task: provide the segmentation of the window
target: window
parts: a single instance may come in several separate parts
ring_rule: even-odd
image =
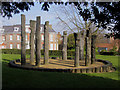
[[[17,49],[20,49],[20,44],[17,44]]]
[[[2,36],[2,40],[5,41],[5,36]]]
[[[50,46],[50,50],[53,50],[53,44],[51,42]]]
[[[44,40],[44,35],[40,35],[42,36],[42,40]]]
[[[43,28],[42,26],[40,32],[44,31],[42,30]]]
[[[2,46],[2,50],[3,49],[6,47]]]
[[[17,35],[17,40],[20,40],[20,35]]]
[[[14,48],[13,47],[13,44],[10,44],[10,49]]]
[[[53,41],[53,34],[50,34],[50,41]]]
[[[107,47],[106,50],[107,52]]]
[[[20,29],[18,27],[14,27],[14,31],[18,31]]]
[[[56,50],[56,44],[54,44],[54,50]]]
[[[0,33],[3,33],[4,31],[5,30],[0,28]]]
[[[26,34],[26,41],[28,37],[27,36]]]
[[[25,29],[26,32],[29,32],[29,28],[27,26]]]
[[[11,34],[10,36],[10,40],[12,40],[13,36]]]

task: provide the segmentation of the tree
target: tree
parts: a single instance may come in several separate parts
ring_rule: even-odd
[[[26,36],[25,27],[25,15],[22,14],[21,17],[21,65],[25,65],[26,63],[26,50],[25,45],[26,47],[25,43],[26,39],[25,34]]]
[[[47,11],[49,11],[50,6],[48,6],[54,3],[56,5],[64,4],[65,5],[71,4],[73,3],[77,8],[79,12],[79,15],[85,18],[83,19],[85,20],[89,19],[97,25],[95,26],[103,26],[101,27],[105,28],[109,27],[109,31],[110,30],[115,33],[114,34],[113,36],[116,38],[120,38],[120,19],[119,21],[120,13],[120,2],[97,2],[89,3],[90,7],[91,7],[90,9],[86,8],[83,9],[81,6],[82,5],[86,7],[87,7],[88,3],[86,2],[65,2],[67,3],[61,2],[44,2],[43,1],[42,8],[42,10]],[[17,14],[21,12],[22,11],[26,10],[26,11],[30,10],[30,7],[35,5],[34,4],[33,2],[2,2],[2,16],[4,17],[6,16],[10,18],[13,14]],[[95,17],[91,19],[91,16],[93,16]],[[42,2],[38,2],[41,4]],[[10,7],[12,8],[9,8]],[[112,25],[113,24],[115,25]]]
[[[37,47],[35,48],[36,54],[36,65],[39,66],[40,66],[40,62],[41,54],[41,34],[40,30],[41,18],[39,15],[36,19],[36,31],[35,35],[36,41],[35,46]]]
[[[73,32],[72,34],[69,34],[67,38],[67,48],[70,49],[75,49],[75,40]]]
[[[90,44],[90,45],[87,45],[86,44],[88,50],[86,50],[87,53],[85,54],[89,54],[85,56],[89,57],[89,61],[91,60],[91,37],[93,35],[99,35],[99,33],[100,33],[105,30],[101,28],[103,27],[96,27],[94,23],[93,23],[88,19],[87,18],[85,22],[84,17],[82,17],[79,15],[79,11],[77,9],[74,4],[70,4],[72,5],[68,5],[68,7],[63,6],[59,8],[61,9],[59,11],[58,8],[57,9],[56,11],[58,18],[61,22],[60,25],[61,23],[63,24],[63,28],[65,28],[62,30],[66,29],[71,32],[75,32],[74,33],[76,32],[78,37],[80,40],[78,40],[79,42],[78,47],[79,45],[79,57],[80,55],[79,59],[82,60],[84,60],[84,48],[85,44],[84,46],[86,36],[85,35],[86,32],[89,28],[89,33],[88,37],[89,36],[86,42],[88,42],[88,44]],[[72,38],[67,39],[72,41],[69,41],[73,43],[70,43],[72,46],[74,45],[72,39]],[[81,7],[83,6],[83,8],[87,8],[89,9],[88,7],[84,7],[83,4]],[[58,13],[57,14],[57,10],[60,12]],[[67,45],[71,46],[69,44]]]
[[[83,17],[84,21],[90,20],[91,21],[97,26],[95,27],[100,27],[100,26],[105,29],[107,29],[113,33],[115,34],[113,35],[114,34],[109,34],[115,38],[120,38],[120,17],[119,19],[120,15],[120,2],[94,2],[90,3],[86,2],[65,2],[67,3],[61,2],[43,2],[42,9],[42,10],[47,11],[49,11],[50,6],[49,5],[54,3],[54,4],[58,5],[62,4],[66,5],[70,4],[74,4],[77,8],[78,12],[79,10],[79,15]],[[34,4],[33,2],[2,2],[2,15],[3,17],[7,16],[8,18],[12,17],[13,14],[16,14],[21,12],[22,11],[26,10],[26,11],[30,10],[30,7],[35,5]],[[90,8],[87,8],[88,6],[88,4]],[[83,5],[85,8],[82,8]],[[40,3],[41,5],[41,2]]]
[[[3,17],[7,17],[6,16],[9,18],[12,17],[13,14],[17,14],[21,12],[24,12],[26,9],[26,11],[30,10],[30,7],[35,5],[34,4],[33,2],[2,2],[2,8],[1,12]]]

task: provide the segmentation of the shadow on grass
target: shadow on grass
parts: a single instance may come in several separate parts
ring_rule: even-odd
[[[100,77],[87,75],[85,74],[80,74],[66,73],[50,72],[43,72],[30,70],[26,70],[14,68],[9,67],[8,64],[10,60],[14,60],[20,58],[20,55],[4,55],[2,62],[2,90],[7,89],[5,90],[9,90],[11,87],[12,89],[19,88],[51,88],[119,88],[120,81],[107,78]],[[108,75],[107,73],[104,74]]]
[[[2,59],[2,63],[3,62],[9,63],[9,61],[12,61],[7,59]]]
[[[67,73],[50,72],[44,72],[29,70],[18,69],[16,68],[6,67],[6,64],[8,63],[3,62],[3,80],[2,78],[3,83],[2,84],[3,90],[6,89],[8,90],[10,88],[119,88],[119,85],[120,81],[110,79],[106,78],[99,77],[86,75],[84,74]]]

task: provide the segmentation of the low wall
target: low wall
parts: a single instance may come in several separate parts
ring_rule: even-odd
[[[70,69],[72,68],[68,69],[70,68],[62,69],[58,69],[44,68],[40,67],[38,68],[28,67],[24,67],[24,65],[20,66],[22,65],[15,64],[15,62],[20,62],[20,59],[16,60],[14,60],[9,62],[9,66],[17,68],[25,69],[30,70],[46,71],[55,72],[62,72],[77,73],[97,73],[108,72],[115,71],[115,68],[111,65],[113,64],[108,61],[98,59],[95,61],[100,62],[101,62],[105,64],[105,65],[97,67],[87,68],[74,68]],[[60,59],[56,57],[57,58],[54,57],[54,59]]]

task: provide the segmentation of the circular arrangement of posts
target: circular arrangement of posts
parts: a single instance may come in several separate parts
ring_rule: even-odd
[[[115,67],[114,69],[111,62],[102,60],[96,60],[95,56],[95,49],[96,35],[91,35],[91,33],[90,29],[86,30],[86,32],[80,31],[82,32],[74,33],[75,41],[75,58],[71,60],[67,58],[67,31],[64,31],[63,34],[63,44],[62,55],[62,59],[60,58],[53,58],[55,57],[50,58],[49,55],[49,21],[46,21],[44,27],[44,58],[41,57],[41,33],[40,31],[41,19],[39,15],[36,19],[36,21],[32,20],[30,20],[30,31],[31,29],[30,38],[30,59],[26,59],[26,55],[25,40],[26,40],[25,33],[25,15],[21,15],[21,36],[21,59],[10,61],[9,65],[13,67],[26,69],[44,71],[50,71],[63,72],[80,73],[95,73],[106,72],[110,72],[115,71]],[[84,46],[85,46],[85,55],[85,59],[84,56]],[[84,41],[85,41],[85,45],[84,45]],[[35,55],[35,59],[34,57]]]
[[[44,63],[41,59],[42,63],[41,61],[41,66],[30,65],[29,63],[29,59],[27,59],[26,64],[27,65],[20,65],[20,59],[16,60],[10,61],[9,65],[12,67],[23,69],[32,70],[42,71],[53,72],[61,72],[76,73],[100,73],[107,72],[111,72],[115,71],[115,69],[109,61],[99,60],[101,59],[96,60],[96,64],[94,64],[90,66],[87,67],[83,65],[83,66],[78,67],[74,67],[74,60],[70,60],[64,61],[57,58],[53,58],[55,59],[49,59],[50,63],[49,65],[44,65]],[[82,60],[81,62],[83,62]]]

